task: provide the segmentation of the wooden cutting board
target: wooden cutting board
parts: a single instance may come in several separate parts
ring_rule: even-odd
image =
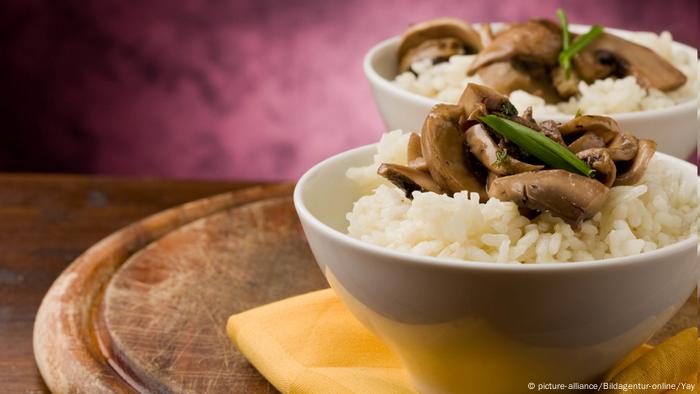
[[[282,298],[322,288],[327,285],[310,252],[291,202],[292,185],[282,185],[251,189],[201,200],[157,214],[117,232],[91,248],[62,273],[45,297],[37,316],[34,334],[34,346],[37,362],[48,387],[55,392],[178,392],[201,393],[228,392],[270,392],[274,390],[232,345],[225,333],[226,320],[232,314]]]

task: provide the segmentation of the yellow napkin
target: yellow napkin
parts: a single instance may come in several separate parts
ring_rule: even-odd
[[[227,326],[228,335],[239,349],[256,368],[282,393],[415,393],[398,359],[371,333],[360,324],[343,305],[330,288],[287,299],[250,310],[230,317]],[[683,331],[655,348],[645,345],[632,352],[609,375],[605,381],[621,384],[627,383],[682,382],[695,383],[697,376],[698,344],[696,327]],[[621,391],[608,390],[603,392],[616,393]],[[627,394],[636,392],[628,389]]]

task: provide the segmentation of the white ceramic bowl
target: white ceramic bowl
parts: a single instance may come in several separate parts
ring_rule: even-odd
[[[622,357],[649,338],[679,309],[695,287],[697,270],[696,237],[641,255],[587,262],[516,265],[479,262],[466,262],[413,255],[380,247],[346,236],[347,221],[345,216],[361,193],[345,176],[346,168],[370,164],[376,147],[370,145],[345,152],[321,162],[302,176],[294,191],[294,203],[315,258],[333,288],[354,315],[385,342],[402,360],[417,388],[424,393],[472,392],[477,393],[505,393],[526,392],[527,382],[595,382]],[[664,154],[656,155],[684,171],[696,171],[691,164]]]
[[[368,51],[364,59],[364,73],[370,84],[377,107],[388,130],[401,129],[408,131],[420,132],[423,121],[433,105],[439,101],[400,88],[391,82],[396,77],[397,63],[397,53],[400,37],[396,36],[379,43]],[[669,108],[610,115],[618,121],[623,130],[634,133],[639,137],[657,140],[659,151],[685,159],[691,154],[697,142],[698,112],[696,101],[692,100]],[[560,122],[568,121],[572,116],[543,115],[539,117],[535,111],[535,117],[539,120],[551,119]],[[674,42],[674,47],[689,52],[693,57],[697,57],[697,50],[686,45]],[[607,28],[606,30],[624,37],[632,32]],[[573,25],[572,30],[578,32],[587,31],[587,26]]]

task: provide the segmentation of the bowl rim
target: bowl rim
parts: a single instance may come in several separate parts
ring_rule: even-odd
[[[572,262],[518,263],[504,263],[475,261],[419,255],[369,243],[352,237],[338,230],[334,229],[317,218],[308,210],[303,200],[302,194],[307,183],[313,177],[321,170],[332,163],[353,156],[363,154],[369,154],[375,149],[377,144],[370,144],[348,150],[332,156],[315,165],[302,175],[295,187],[293,195],[293,201],[298,215],[305,226],[311,226],[315,230],[336,241],[349,247],[359,249],[367,253],[376,254],[402,264],[429,266],[437,268],[464,269],[474,269],[505,272],[518,271],[554,272],[565,270],[570,271],[600,270],[613,269],[648,262],[658,261],[691,248],[696,250],[700,256],[700,247],[697,235],[693,234],[688,238],[660,248],[655,250],[630,256]],[[676,166],[686,167],[690,170],[696,171],[696,166],[691,163],[667,154],[655,152],[660,158],[674,162]]]
[[[379,74],[372,65],[376,55],[393,46],[398,46],[401,35],[396,35],[383,40],[371,47],[365,55],[363,61],[364,74],[370,83],[412,102],[429,108],[436,104],[440,103],[440,101],[401,88]],[[602,114],[608,116],[612,116],[619,121],[644,121],[653,119],[658,117],[671,116],[690,111],[698,112],[696,100],[692,99],[669,107],[639,111]],[[623,36],[638,33],[651,33],[642,31],[632,31],[606,27],[606,30]],[[697,49],[686,44],[672,40],[672,45],[685,51],[698,53]],[[547,118],[556,121],[565,121],[570,119],[573,115],[546,114]],[[575,31],[590,28],[590,25],[573,24],[569,27]],[[503,22],[491,22],[491,25],[499,26]]]

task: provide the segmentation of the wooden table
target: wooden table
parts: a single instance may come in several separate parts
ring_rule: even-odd
[[[2,392],[34,393],[47,391],[35,363],[32,348],[32,331],[35,314],[44,295],[54,280],[68,264],[94,243],[116,230],[139,219],[169,207],[200,198],[253,185],[249,182],[166,181],[165,180],[55,175],[13,175],[1,174],[0,179],[0,387]]]
[[[141,218],[169,207],[200,198],[253,185],[245,182],[206,182],[54,175],[0,175],[0,386],[3,392],[37,393],[47,391],[35,363],[32,348],[32,328],[37,309],[44,295],[54,280],[67,265],[93,244],[114,231]],[[681,311],[651,342],[657,342],[683,327],[693,326],[697,303],[692,296]]]

